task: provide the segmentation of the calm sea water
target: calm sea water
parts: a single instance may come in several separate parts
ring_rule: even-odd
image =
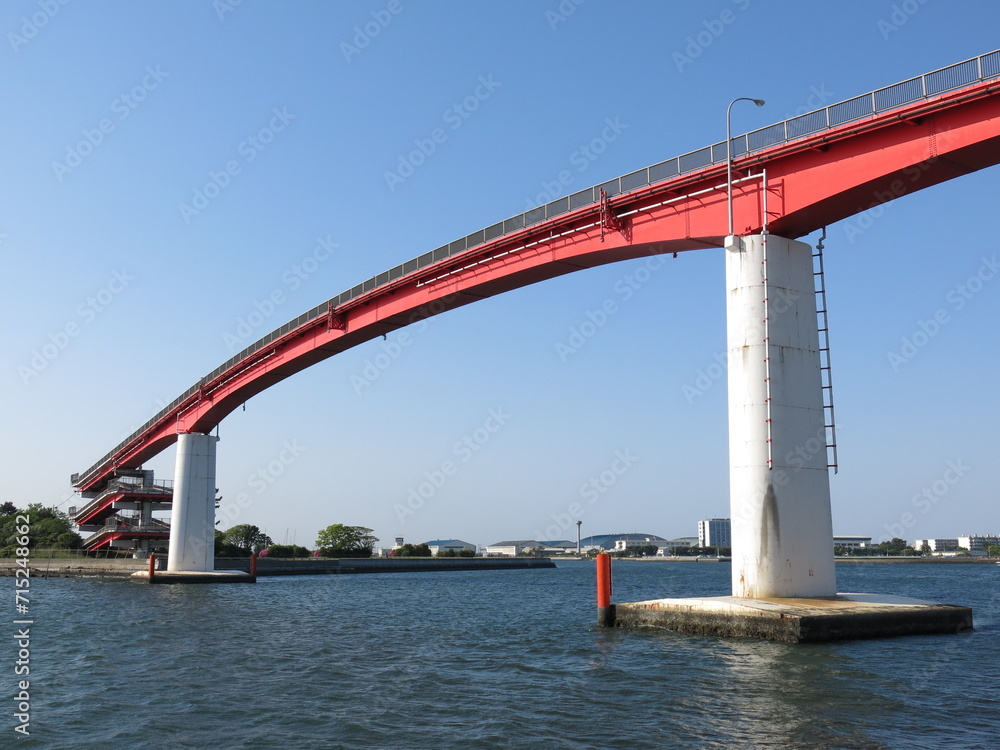
[[[995,566],[863,565],[838,567],[839,590],[901,594],[973,606],[977,629],[973,633],[806,646],[595,628],[593,564],[578,562],[547,570],[263,578],[255,585],[150,586],[129,582],[86,579],[33,580],[32,735],[26,742],[15,736],[11,717],[0,734],[0,747],[75,748],[629,748],[995,748],[1000,746],[1000,568]],[[615,601],[729,593],[728,564],[616,563]]]

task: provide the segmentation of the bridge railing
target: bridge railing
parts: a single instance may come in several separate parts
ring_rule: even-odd
[[[154,519],[147,523],[142,523],[134,519],[129,519],[121,517],[113,517],[105,521],[97,533],[103,533],[117,531],[130,531],[157,532],[168,531],[170,527],[168,523]]]
[[[89,500],[86,505],[76,508],[71,508],[69,514],[74,519],[86,516],[101,505],[109,496],[120,493],[139,493],[149,495],[163,495],[164,499],[172,499],[174,480],[158,480],[155,484],[145,487],[137,483],[119,479],[115,479],[110,481],[104,489],[95,497]]]
[[[98,471],[120,450],[198,391],[200,384],[208,383],[240,362],[295,329],[383,285],[474,247],[600,201],[600,190],[613,196],[657,184],[665,180],[727,161],[726,141],[722,141],[565,196],[499,222],[398,265],[347,290],[292,320],[245,348],[187,390],[84,473],[71,475],[73,485],[87,480]],[[1000,49],[735,137],[731,142],[733,158],[807,136],[981,81],[1000,77]]]
[[[119,533],[125,534],[130,533],[169,533],[170,525],[164,522],[154,519],[149,523],[144,524],[130,519],[119,518],[110,518],[99,528],[83,540],[84,547],[91,545],[101,537],[108,534]]]

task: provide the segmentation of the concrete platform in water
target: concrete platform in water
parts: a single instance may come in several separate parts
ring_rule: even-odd
[[[865,594],[840,594],[834,597],[782,599],[752,599],[733,597],[716,597],[654,600],[613,605],[602,616],[603,624],[626,628],[660,628],[693,635],[750,637],[783,642],[812,642],[924,634],[954,633],[973,630],[972,608],[930,602],[902,597]]]
[[[132,579],[140,579],[153,584],[194,583],[252,583],[256,580],[251,574],[240,571],[205,571],[199,572],[177,571],[161,571],[157,570],[150,581],[149,571],[138,571],[132,574]]]

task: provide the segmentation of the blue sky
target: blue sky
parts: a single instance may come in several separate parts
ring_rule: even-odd
[[[767,106],[733,108],[734,133],[755,128],[995,49],[1000,10],[994,3],[718,0],[690,2],[279,2],[190,0],[178,3],[11,1],[1,7],[0,254],[4,262],[3,501],[74,505],[69,474],[82,470],[239,347],[375,273],[523,210],[569,170],[569,192],[724,139],[726,105],[737,95],[764,98]],[[645,278],[639,262],[576,273],[469,306],[328,360],[256,397],[221,423],[217,480],[229,512],[220,525],[255,523],[276,540],[312,545],[318,529],[337,522],[370,526],[384,541],[459,538],[482,546],[505,538],[572,537],[579,517],[585,534],[640,530],[669,537],[694,535],[699,518],[728,515],[726,391],[718,360],[725,348],[722,249],[687,253]],[[878,215],[829,227],[827,265],[841,468],[832,481],[835,533],[915,537],[997,532],[997,331],[1000,277],[960,291],[1000,253],[993,224],[999,173],[995,167],[897,200]],[[610,298],[616,310],[578,352],[560,357],[559,346]],[[943,310],[946,320],[902,364],[890,358]],[[445,136],[410,174],[400,163],[438,127]],[[165,479],[174,473],[172,447],[147,465]],[[600,154],[581,149],[604,136]]]

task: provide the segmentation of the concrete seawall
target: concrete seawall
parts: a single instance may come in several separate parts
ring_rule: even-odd
[[[955,564],[959,565],[968,564],[1000,564],[1000,559],[994,558],[968,556],[964,557],[905,557],[901,556],[885,557],[845,556],[835,558],[836,564]],[[614,564],[631,562],[644,563],[663,562],[730,563],[732,558],[664,557],[646,557],[644,558],[615,558]]]
[[[266,558],[258,558],[257,576],[335,574],[385,573],[400,572],[428,572],[551,568],[556,566],[551,560],[527,558],[399,558],[291,559],[273,560]],[[249,572],[249,559],[216,559],[215,570],[229,570]]]
[[[528,558],[412,558],[330,559],[277,559],[259,558],[257,573],[258,577],[286,575],[324,575],[403,572],[432,572],[552,568],[556,566],[551,560]],[[57,577],[130,578],[133,573],[148,570],[148,561],[128,558],[108,559],[82,558],[32,558],[30,562],[31,578]],[[215,562],[216,570],[249,572],[249,558],[218,558]],[[0,558],[0,576],[13,576],[17,565],[15,558]]]
[[[998,564],[997,558],[964,556],[962,557],[837,557],[835,562],[847,564],[953,564],[959,565],[976,564]]]

